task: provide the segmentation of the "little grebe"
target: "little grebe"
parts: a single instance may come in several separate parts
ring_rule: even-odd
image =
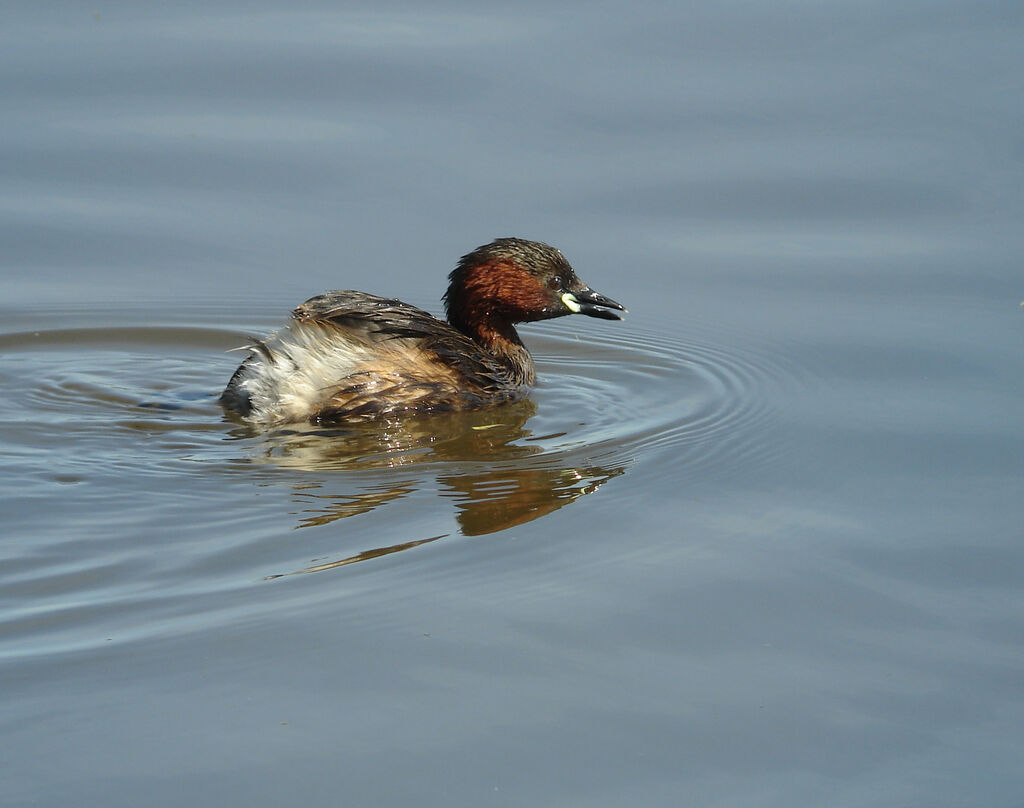
[[[363,420],[401,411],[433,411],[470,409],[522,398],[535,380],[535,366],[512,324],[578,314],[617,321],[626,308],[592,290],[578,278],[562,253],[547,244],[503,237],[464,255],[449,276],[450,284],[444,296],[447,324],[415,306],[357,291],[331,291],[308,300],[293,311],[288,325],[265,340],[256,340],[248,347],[251,353],[234,373],[220,399],[222,406],[254,424]]]

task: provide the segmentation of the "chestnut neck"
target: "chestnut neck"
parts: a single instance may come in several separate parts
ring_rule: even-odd
[[[514,383],[521,385],[531,385],[535,383],[536,375],[534,363],[531,356],[521,340],[513,324],[498,313],[490,312],[483,316],[472,316],[466,317],[462,311],[452,307],[448,314],[449,323],[456,329],[470,338],[507,369]]]
[[[536,375],[533,361],[514,327],[515,323],[535,319],[534,315],[548,304],[548,292],[514,255],[494,254],[494,244],[463,257],[449,276],[450,283],[444,299],[448,321],[455,328],[473,340],[508,371],[513,382],[520,385],[533,385]]]

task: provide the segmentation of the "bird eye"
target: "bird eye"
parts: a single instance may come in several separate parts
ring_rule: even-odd
[[[549,289],[553,290],[557,290],[561,288],[561,283],[559,277],[553,277],[549,279],[548,284]]]

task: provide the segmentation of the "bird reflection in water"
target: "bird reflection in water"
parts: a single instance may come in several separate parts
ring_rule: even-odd
[[[489,410],[407,418],[348,426],[291,428],[260,436],[262,448],[252,461],[308,471],[369,471],[404,469],[414,474],[331,475],[296,488],[294,498],[305,506],[297,528],[321,526],[349,517],[367,513],[426,488],[425,473],[441,488],[441,495],[453,501],[461,534],[468,536],[484,535],[530,522],[598,489],[605,482],[626,472],[626,464],[596,465],[588,452],[543,451],[541,441],[556,440],[560,435],[535,436],[525,425],[537,408],[531,400]],[[287,574],[322,571],[416,547],[446,537],[441,535],[365,550],[341,559],[314,565]],[[360,490],[329,494],[323,488],[338,481],[357,484]]]

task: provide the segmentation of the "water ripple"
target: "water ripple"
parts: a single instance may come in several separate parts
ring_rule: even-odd
[[[225,417],[215,400],[237,359],[224,351],[245,341],[243,330],[164,324],[142,325],[140,313],[123,313],[123,326],[97,313],[98,326],[77,311],[73,327],[0,333],[0,445],[11,471],[2,487],[7,530],[22,541],[0,549],[0,601],[8,600],[10,638],[32,636],[35,648],[68,649],[107,641],[107,635],[140,637],[186,629],[198,620],[251,619],[259,588],[298,580],[289,573],[341,571],[430,556],[455,538],[506,531],[546,518],[586,497],[642,496],[643,487],[622,487],[618,479],[642,468],[670,486],[715,475],[739,475],[779,461],[783,450],[778,434],[780,392],[790,396],[799,376],[765,347],[752,351],[740,337],[700,326],[687,333],[630,323],[614,330],[581,323],[574,335],[530,328],[524,337],[537,359],[541,383],[529,400],[489,410],[331,427],[299,425],[258,434]],[[209,322],[227,322],[231,314],[213,312]],[[301,588],[287,590],[300,598],[310,596]]]

